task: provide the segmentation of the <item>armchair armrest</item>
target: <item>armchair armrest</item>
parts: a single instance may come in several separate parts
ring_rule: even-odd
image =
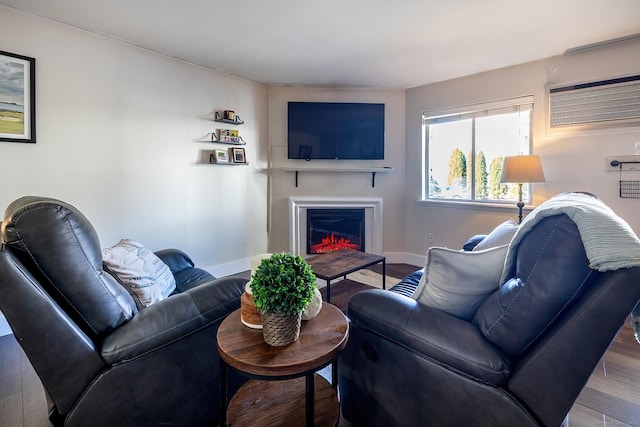
[[[178,249],[164,249],[155,252],[155,255],[159,257],[170,269],[174,276],[184,270],[194,267],[194,264],[190,257],[184,252]]]
[[[180,339],[190,334],[224,319],[228,314],[240,307],[240,298],[247,280],[235,277],[217,279],[172,296],[148,307],[141,311],[131,320],[114,331],[105,339],[101,352],[102,356],[107,363],[112,364],[134,358]]]
[[[472,251],[486,236],[486,234],[479,234],[472,236],[464,243],[463,248],[464,251]]]
[[[369,330],[384,339],[401,345],[446,368],[475,378],[484,382],[496,385],[502,384],[510,373],[510,361],[508,357],[484,338],[476,325],[420,303],[413,299],[393,292],[375,289],[357,293],[348,300],[347,315],[353,325]]]
[[[208,272],[200,268],[196,267],[190,257],[184,252],[178,249],[165,249],[155,252],[155,253],[170,269],[175,278],[177,291],[182,292],[207,282],[216,278]]]

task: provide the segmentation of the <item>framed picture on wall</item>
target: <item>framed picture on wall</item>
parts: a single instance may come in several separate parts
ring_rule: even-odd
[[[237,148],[235,147],[231,149],[232,151],[232,161],[235,163],[246,163],[245,152],[244,148]]]
[[[219,149],[215,149],[214,152],[214,159],[215,163],[229,163],[229,159],[228,152],[227,150]]]
[[[35,110],[35,59],[28,57],[7,52],[0,50],[0,141],[13,142],[36,143]]]

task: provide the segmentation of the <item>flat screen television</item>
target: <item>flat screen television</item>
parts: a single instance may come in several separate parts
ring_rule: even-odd
[[[288,159],[318,159],[373,160],[383,160],[384,154],[385,105],[377,103],[344,103],[322,102],[288,102]]]

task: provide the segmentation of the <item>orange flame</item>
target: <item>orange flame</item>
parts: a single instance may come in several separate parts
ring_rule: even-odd
[[[350,243],[350,239],[342,237],[336,239],[333,232],[331,234],[322,238],[320,243],[311,246],[311,253],[327,253],[339,250],[346,249],[359,250],[359,245]]]

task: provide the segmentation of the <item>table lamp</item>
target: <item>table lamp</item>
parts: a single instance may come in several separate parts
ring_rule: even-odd
[[[517,183],[519,196],[517,206],[519,211],[518,220],[519,225],[522,221],[522,211],[524,206],[523,197],[523,192],[522,187],[524,183],[536,183],[545,182],[545,179],[540,159],[538,155],[520,155],[514,156],[504,157],[500,181],[502,183]]]

